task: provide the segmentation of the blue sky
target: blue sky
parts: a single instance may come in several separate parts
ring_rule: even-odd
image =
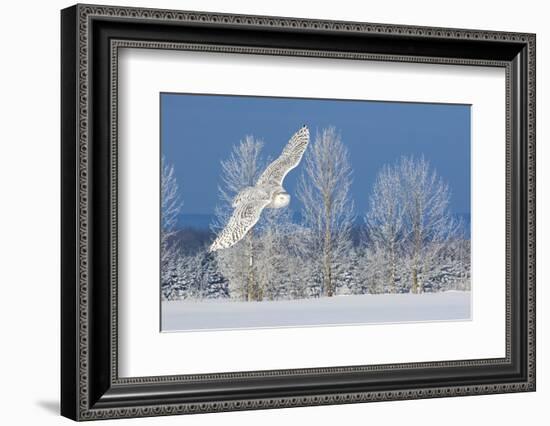
[[[362,216],[368,208],[368,198],[377,174],[383,164],[395,162],[401,155],[424,156],[449,185],[452,194],[451,207],[453,214],[468,214],[470,210],[470,105],[460,105],[283,98],[178,94],[161,93],[161,152],[175,167],[184,202],[182,214],[213,214],[218,198],[218,186],[220,182],[220,160],[227,158],[233,146],[248,134],[264,141],[264,156],[277,157],[291,136],[303,123],[308,125],[313,139],[317,131],[329,126],[335,126],[349,152],[353,173],[351,195],[354,200],[357,214]],[[298,178],[303,169],[299,166],[287,175],[284,186],[294,196]],[[295,195],[290,203],[295,212],[301,208]]]

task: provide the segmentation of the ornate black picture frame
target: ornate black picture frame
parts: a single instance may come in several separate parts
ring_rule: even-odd
[[[76,5],[61,12],[62,89],[61,152],[62,227],[61,340],[61,414],[75,420],[84,420],[256,409],[528,391],[535,391],[535,34],[345,22],[85,5]],[[328,366],[324,368],[171,376],[123,378],[118,377],[117,276],[117,52],[120,47],[191,50],[369,60],[503,67],[506,72],[506,204],[506,356],[502,358],[421,363],[349,366]]]

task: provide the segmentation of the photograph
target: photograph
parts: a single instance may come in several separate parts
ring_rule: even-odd
[[[471,270],[471,104],[397,102],[365,100],[245,96],[229,94],[175,93],[161,92],[160,96],[160,276],[161,332],[168,332],[448,321],[470,321],[474,289]]]
[[[520,7],[509,13],[463,7],[446,14],[433,7],[390,7],[381,2],[352,10],[339,3],[326,10],[293,3],[294,8],[275,8],[216,5],[179,10],[141,4],[126,6],[87,4],[64,5],[56,25],[43,10],[35,24],[56,40],[55,55],[39,44],[38,59],[60,57],[51,73],[57,84],[38,84],[47,92],[60,85],[59,106],[36,116],[39,126],[29,126],[28,107],[11,140],[36,140],[46,150],[45,137],[21,138],[27,130],[52,128],[60,134],[60,148],[35,156],[56,173],[57,203],[30,195],[19,183],[10,186],[28,203],[14,203],[16,216],[27,211],[26,228],[5,220],[22,248],[55,238],[22,238],[21,229],[35,229],[37,206],[56,205],[55,226],[42,226],[46,231],[60,228],[58,262],[38,254],[36,270],[52,267],[61,275],[55,302],[40,295],[35,304],[61,308],[55,320],[60,338],[36,331],[36,315],[28,316],[31,335],[57,344],[48,361],[39,363],[55,385],[61,416],[79,421],[167,416],[212,413],[204,418],[234,417],[237,422],[280,423],[277,409],[320,406],[335,419],[345,419],[348,404],[369,403],[368,419],[379,423],[397,412],[395,422],[426,418],[408,410],[433,404],[438,420],[453,411],[457,424],[475,423],[476,407],[495,414],[495,421],[517,423],[540,402],[536,339],[538,295],[536,290],[537,188],[536,157],[537,68],[544,75],[537,49],[548,35],[540,12],[528,20]],[[12,177],[27,179],[32,188],[43,183],[26,165],[29,155],[5,155],[14,166]],[[519,394],[525,405],[502,410],[497,406]],[[13,319],[21,318],[19,296],[5,298],[14,306]],[[49,103],[55,95],[29,90]],[[29,268],[29,252],[17,270]],[[43,398],[41,407],[51,406],[53,399]],[[19,89],[13,109],[22,103]],[[15,144],[32,153],[29,143]],[[30,411],[17,405],[15,415]]]

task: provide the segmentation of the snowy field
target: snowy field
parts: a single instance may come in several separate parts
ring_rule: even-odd
[[[471,316],[470,292],[450,291],[441,293],[411,294],[394,294],[339,296],[327,298],[264,302],[239,302],[218,300],[208,301],[163,301],[161,308],[162,321],[161,326],[162,331],[186,331],[201,330],[286,327],[411,322],[461,320],[469,320]]]

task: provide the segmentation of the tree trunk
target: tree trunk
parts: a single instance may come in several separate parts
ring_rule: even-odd
[[[323,286],[325,294],[329,297],[333,297],[332,278],[331,264],[330,247],[330,238],[325,238],[324,262],[324,267]]]
[[[324,269],[323,286],[325,294],[329,297],[333,296],[334,292],[332,280],[332,272],[331,263],[332,259],[331,252],[331,231],[330,222],[331,208],[329,200],[325,200],[325,227],[324,250]]]
[[[420,214],[417,214],[416,224],[414,227],[414,257],[413,272],[413,276],[412,293],[419,293],[419,282],[418,278],[420,253],[421,251],[422,233],[420,229],[420,220],[419,218]],[[420,209],[417,207],[417,212]]]
[[[249,261],[248,270],[246,291],[247,295],[247,301],[251,301],[256,299],[255,295],[254,270],[254,258],[253,235],[253,230],[251,229],[247,235],[248,245],[248,255]]]
[[[396,267],[395,250],[394,243],[392,240],[390,251],[390,273],[389,292],[391,293],[395,293],[395,285]]]
[[[412,293],[418,293],[418,271],[416,267],[414,267],[413,270],[413,278],[412,289]]]

